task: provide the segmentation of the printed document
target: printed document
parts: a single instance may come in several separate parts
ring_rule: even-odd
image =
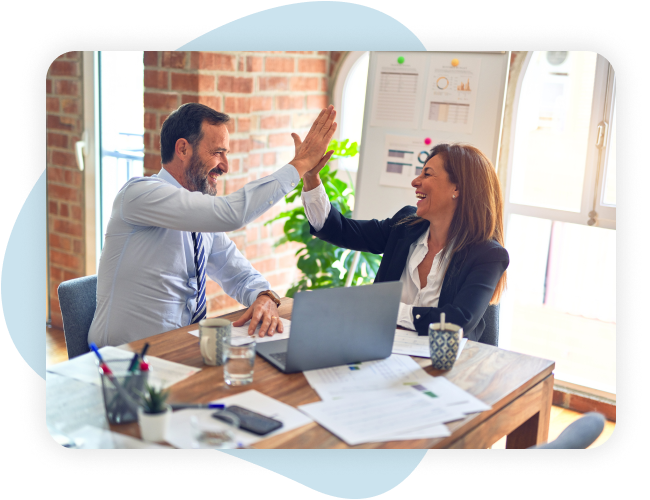
[[[410,330],[396,329],[393,348],[392,352],[395,354],[400,354],[428,358],[430,357],[429,340],[429,336],[420,336],[417,332]],[[458,353],[456,359],[459,359],[461,353],[468,339],[464,338],[460,340]]]
[[[290,334],[291,322],[290,320],[282,318],[284,330],[281,334],[276,332],[273,336],[268,336],[260,337],[258,336],[261,325],[258,325],[255,334],[255,339],[257,343],[288,339]],[[231,332],[231,338],[234,339],[234,343],[241,339],[242,342],[249,338],[248,333],[248,327],[250,320],[242,326],[238,327],[232,327]],[[188,331],[192,335],[199,337],[199,329]]]

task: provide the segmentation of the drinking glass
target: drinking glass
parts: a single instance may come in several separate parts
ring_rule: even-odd
[[[223,343],[224,377],[225,383],[231,386],[239,386],[252,383],[253,379],[253,375],[256,343],[254,338],[244,339],[224,339]]]

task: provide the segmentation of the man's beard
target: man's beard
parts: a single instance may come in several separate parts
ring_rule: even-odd
[[[215,184],[214,188],[209,182],[207,176],[204,172],[206,171],[206,165],[200,160],[196,154],[193,154],[185,171],[185,184],[189,191],[195,192],[196,191],[213,196],[217,195],[217,188]],[[210,171],[217,171],[218,176],[224,172],[217,167],[216,167]]]

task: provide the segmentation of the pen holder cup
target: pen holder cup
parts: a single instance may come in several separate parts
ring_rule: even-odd
[[[129,373],[128,368],[130,364],[130,360],[104,360],[113,373],[111,377],[105,374],[101,368],[99,369],[102,385],[102,389],[105,407],[106,416],[109,423],[114,424],[133,422],[138,420],[137,409],[142,394],[150,372],[137,370],[133,373]],[[116,388],[114,382],[120,386],[120,391]]]
[[[445,322],[442,329],[440,323],[430,323],[428,332],[429,336],[430,355],[433,368],[441,370],[450,370],[455,363],[458,352],[460,341],[463,337],[463,330],[460,326],[450,323]]]

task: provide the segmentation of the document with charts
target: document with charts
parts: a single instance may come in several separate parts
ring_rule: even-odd
[[[415,177],[419,175],[427,159],[430,148],[424,142],[424,138],[393,135],[386,135],[384,148],[385,154],[380,177],[380,185],[399,187],[413,189],[411,183]],[[416,201],[414,193],[413,205]]]
[[[372,105],[371,126],[384,127],[406,128],[410,129],[419,128],[419,121],[421,113],[420,105],[423,85],[423,81],[426,77],[426,54],[406,52],[403,55],[392,53],[379,53],[375,70],[374,81],[374,92],[372,98]]]
[[[455,57],[448,55],[433,55],[430,60],[429,74],[426,86],[426,96],[422,122],[422,129],[466,133],[471,133],[473,126],[481,63],[480,57],[473,55],[466,55],[460,54]]]

